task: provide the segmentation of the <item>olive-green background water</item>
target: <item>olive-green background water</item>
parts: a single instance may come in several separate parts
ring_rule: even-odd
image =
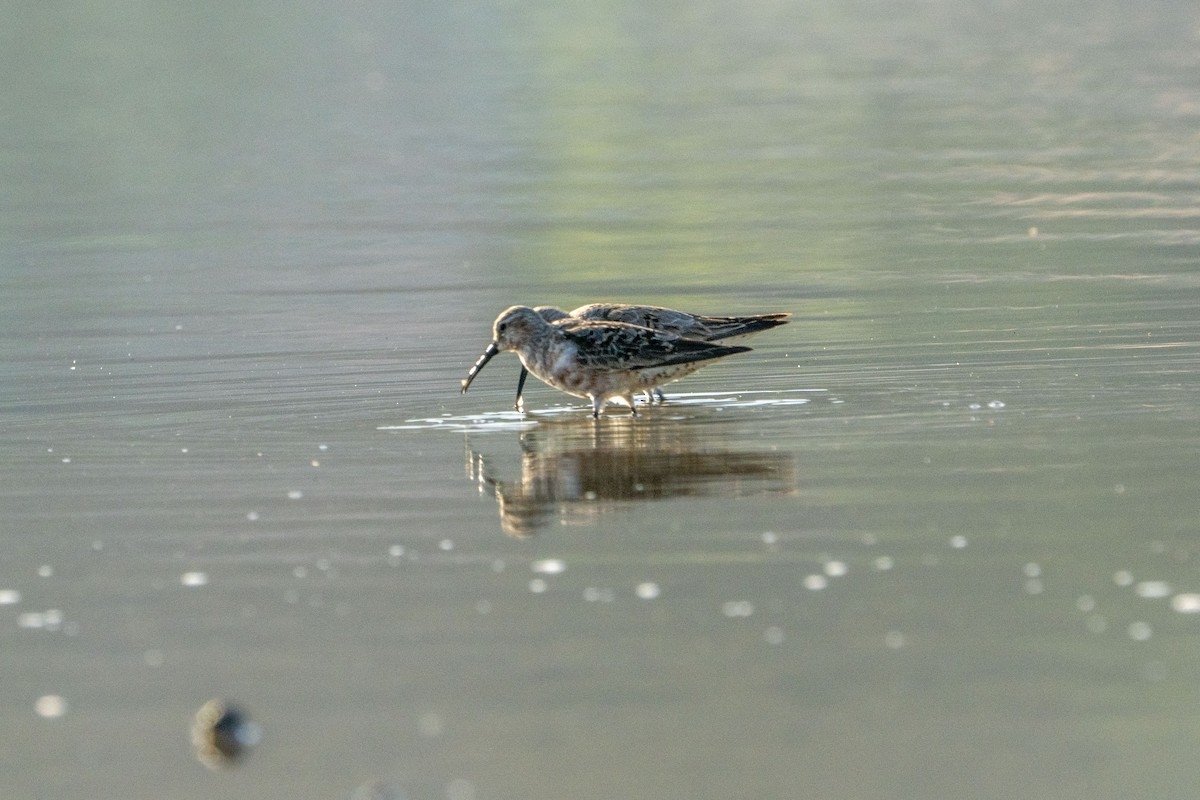
[[[0,796],[16,798],[879,798],[1193,798],[1200,779],[1200,491],[1200,11],[1186,3],[924,3],[359,3],[350,5],[73,3],[10,9],[0,40],[0,542]],[[740,355],[668,387],[668,405],[592,421],[583,403],[533,384],[525,418],[511,412],[516,359],[496,358],[464,398],[456,390],[500,310],[513,303],[575,305],[606,298],[710,312],[792,311],[794,319]],[[194,760],[187,735],[193,713],[211,696],[235,697],[262,728],[262,741],[237,768],[212,773]]]

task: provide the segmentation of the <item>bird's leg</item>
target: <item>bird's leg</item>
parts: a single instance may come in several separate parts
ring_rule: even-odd
[[[665,396],[661,389],[657,387],[653,390],[659,404],[665,403]]]
[[[636,417],[639,415],[634,402],[633,393],[628,393],[620,397],[628,406],[632,415]]]
[[[604,406],[604,401],[600,395],[591,395],[593,409],[592,416],[598,419]]]

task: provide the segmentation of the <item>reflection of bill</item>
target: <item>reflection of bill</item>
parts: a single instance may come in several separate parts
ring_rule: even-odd
[[[496,496],[504,531],[514,536],[528,536],[555,520],[566,524],[586,522],[622,502],[689,496],[724,496],[737,497],[796,493],[796,467],[792,455],[775,452],[738,450],[720,446],[709,426],[616,424],[612,418],[598,422],[590,418],[541,424],[518,435],[521,450],[519,479],[498,479],[484,456],[467,444],[467,475]]]

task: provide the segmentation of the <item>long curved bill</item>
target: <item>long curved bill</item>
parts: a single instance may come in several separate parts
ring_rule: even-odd
[[[500,351],[497,343],[493,341],[487,347],[479,358],[469,370],[466,378],[461,381],[461,393],[465,394],[476,376],[491,359],[497,355]]]

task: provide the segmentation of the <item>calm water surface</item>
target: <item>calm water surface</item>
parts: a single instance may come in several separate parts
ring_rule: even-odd
[[[1100,3],[1087,10],[932,0],[898,5],[694,4],[651,13],[634,4],[290,8],[260,4],[163,12],[80,2],[69,15],[28,6],[5,25],[0,145],[0,708],[0,793],[5,797],[186,798],[226,795],[291,798],[1192,798],[1200,778],[1194,747],[1200,732],[1200,379],[1200,14],[1191,3]],[[517,361],[498,357],[463,397],[457,383],[488,340],[492,318],[510,303],[575,305],[606,298],[712,312],[793,311],[792,324],[754,339],[755,349],[668,387],[669,404],[593,421],[584,405],[540,385],[526,388],[527,415],[511,412]],[[262,741],[237,768],[214,773],[195,761],[187,735],[193,713],[211,696],[235,697],[262,728]]]

